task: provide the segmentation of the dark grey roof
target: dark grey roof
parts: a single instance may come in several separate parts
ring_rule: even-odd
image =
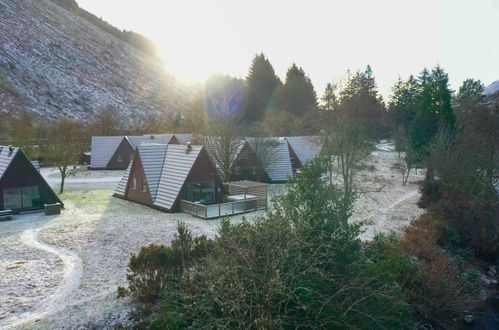
[[[90,168],[106,168],[110,160],[114,154],[116,150],[124,138],[124,136],[92,136],[91,153],[91,161]]]
[[[0,146],[0,179],[1,179],[15,156],[19,150],[19,148],[12,147],[6,146]]]
[[[159,184],[155,198],[153,201],[153,205],[167,209],[171,209],[173,206],[180,192],[185,181],[200,153],[203,148],[202,146],[192,146],[192,150],[188,153],[186,153],[186,146],[171,144],[167,148]]]
[[[161,174],[163,170],[164,160],[165,162],[165,156],[168,146],[167,144],[141,144],[138,148],[140,157],[144,170],[146,178],[152,199],[154,200],[157,192]]]
[[[319,155],[322,150],[323,144],[323,139],[319,136],[295,136],[291,137],[286,137],[286,139],[300,161],[303,166],[307,164]]]
[[[210,155],[213,160],[218,171],[221,172],[220,164],[218,163],[222,160],[217,161],[217,157],[216,153],[220,151],[220,144],[216,137],[212,141],[208,142],[205,141],[204,145],[206,149]],[[232,167],[234,163],[238,158],[245,145],[249,143],[245,140],[242,139],[235,141],[234,140],[231,146],[226,146],[230,149],[234,149],[229,151],[231,159],[230,160],[230,166]]]
[[[130,172],[133,162],[130,162],[129,166],[128,167],[118,185],[115,191],[115,194],[113,195],[123,198],[125,197],[125,193],[129,177]]]
[[[166,209],[171,209],[176,201],[184,183],[203,147],[201,146],[192,146],[192,150],[186,154],[186,146],[174,144],[153,144],[143,143],[138,146],[137,151],[142,163],[152,200],[154,205]],[[124,197],[131,167],[133,163],[131,163],[115,192],[117,196]]]
[[[92,137],[92,143],[91,168],[106,168],[109,162],[124,138],[134,150],[142,143],[153,143],[168,144],[174,135],[170,134],[146,134],[141,136],[98,136]]]
[[[265,152],[270,154],[264,157],[269,157],[267,160],[262,162],[265,170],[271,181],[281,182],[286,181],[293,176],[293,173],[290,154],[287,140],[283,138],[267,138],[271,149]],[[257,150],[258,148],[256,145],[260,139],[248,137],[246,140],[250,146],[255,152],[257,157],[260,157]],[[265,142],[265,138],[263,137],[261,141]]]

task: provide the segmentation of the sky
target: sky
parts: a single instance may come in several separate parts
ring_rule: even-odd
[[[169,69],[185,81],[202,81],[211,74],[218,72],[244,78],[255,54],[262,52],[268,57],[278,75],[284,80],[287,69],[293,62],[302,67],[311,79],[318,94],[322,94],[326,83],[343,81],[348,70],[355,71],[371,64],[381,93],[386,98],[398,76],[405,80],[411,73],[416,75],[425,67],[432,67],[439,64],[449,73],[451,88],[456,90],[466,78],[480,79],[486,86],[499,78],[499,0],[305,0],[301,1],[289,0],[124,0],[77,0],[80,6],[120,28],[141,33],[156,43]]]

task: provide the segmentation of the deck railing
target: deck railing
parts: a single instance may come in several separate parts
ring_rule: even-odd
[[[180,210],[182,212],[206,219],[211,219],[225,216],[229,216],[259,210],[267,209],[267,198],[252,198],[239,201],[230,202],[218,204],[205,205],[184,200],[180,200]]]

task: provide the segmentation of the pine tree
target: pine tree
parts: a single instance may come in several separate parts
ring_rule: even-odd
[[[420,88],[418,80],[413,76],[411,75],[406,82],[399,78],[392,89],[392,93],[388,107],[389,110],[392,116],[396,127],[401,129],[407,133],[416,114],[420,95]]]
[[[372,137],[382,137],[387,131],[387,113],[382,99],[378,92],[375,80],[370,65],[363,71],[358,71],[354,74],[349,74],[346,85],[340,92],[340,103],[339,108],[343,114],[341,115],[350,117],[349,121],[353,122],[361,127],[364,132]]]
[[[338,99],[336,93],[336,89],[337,89],[336,85],[334,85],[330,83],[329,82],[326,86],[323,97],[321,99],[321,103],[319,107],[322,110],[327,111],[331,111],[337,108],[338,104]]]
[[[470,107],[476,106],[482,102],[484,98],[483,93],[485,87],[481,81],[472,79],[466,79],[463,83],[459,89],[458,93],[455,98],[455,103],[457,108],[462,112],[469,110]]]
[[[317,96],[310,78],[307,76],[302,68],[293,63],[291,67],[287,71],[285,83],[282,87],[279,96],[279,103],[281,108],[291,114],[301,116],[310,111],[316,110],[318,107],[317,100]]]
[[[276,75],[272,65],[262,52],[254,57],[249,73],[246,79],[245,110],[243,120],[250,123],[261,120],[274,100],[275,96],[276,88],[281,85],[280,79]]]
[[[428,147],[439,128],[453,129],[455,125],[455,116],[451,104],[451,92],[448,86],[448,76],[440,66],[436,66],[430,73],[425,69],[421,74],[419,80],[420,82],[421,94],[419,99],[417,113],[411,125],[410,132],[410,138],[414,149],[420,156],[421,161],[428,155]]]

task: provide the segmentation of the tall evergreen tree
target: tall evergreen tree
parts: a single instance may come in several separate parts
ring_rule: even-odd
[[[261,120],[275,98],[276,88],[281,85],[281,81],[277,76],[271,64],[262,52],[254,57],[252,63],[249,73],[246,78],[245,111],[243,120],[247,122],[255,122]]]
[[[330,111],[331,111],[337,108],[338,104],[338,99],[336,93],[336,89],[337,89],[336,85],[334,85],[330,83],[328,83],[325,89],[324,94],[321,99],[320,106],[319,106],[321,110]]]
[[[291,67],[288,69],[285,82],[281,89],[279,97],[279,104],[282,109],[293,115],[301,116],[310,111],[316,110],[318,107],[317,100],[317,96],[310,78],[307,76],[302,68],[293,63]]]
[[[460,112],[468,111],[470,107],[476,106],[482,102],[484,98],[483,92],[485,87],[481,81],[472,79],[468,79],[464,81],[457,94],[454,101],[457,108]]]
[[[393,118],[396,127],[401,129],[407,133],[417,112],[418,105],[420,94],[420,88],[418,80],[412,75],[405,81],[399,78],[392,89],[392,94],[388,106],[388,108]]]
[[[439,65],[430,72],[425,69],[420,76],[421,94],[419,99],[417,112],[410,129],[410,138],[414,149],[420,156],[422,161],[428,154],[428,147],[439,128],[453,129],[455,125],[455,116],[451,104],[451,92],[448,86],[448,75]]]
[[[343,114],[341,115],[351,117],[349,122],[354,122],[362,128],[364,132],[372,137],[380,137],[387,133],[387,113],[382,99],[378,92],[375,80],[370,65],[363,71],[357,71],[354,75],[349,74],[347,82],[345,86],[340,93],[340,103],[339,108]]]

